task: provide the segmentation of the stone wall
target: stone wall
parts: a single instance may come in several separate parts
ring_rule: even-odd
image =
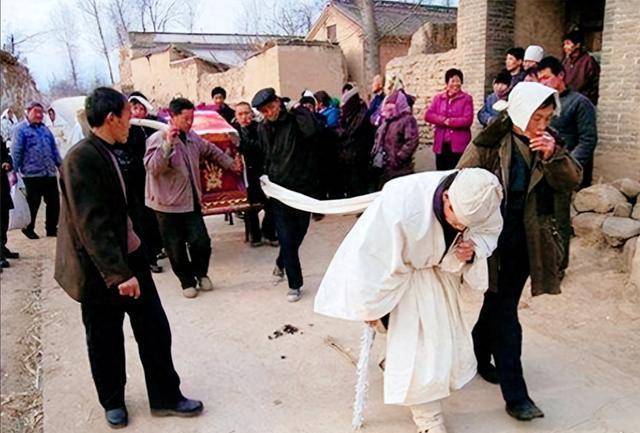
[[[9,53],[5,51],[0,51],[0,87],[1,91],[0,106],[0,113],[11,106],[19,119],[22,113],[27,103],[32,100],[42,100],[42,96],[37,88],[36,84],[30,73],[28,68],[21,63],[13,56]]]
[[[430,54],[448,51],[456,47],[456,36],[457,27],[456,23],[435,23],[427,22],[412,35],[411,42],[407,55]]]
[[[609,180],[624,176],[635,177],[640,171],[640,15],[640,8],[636,2],[625,0],[606,0],[605,10],[600,82],[600,97],[598,103],[598,122],[599,142],[596,149],[595,166],[595,178]]]

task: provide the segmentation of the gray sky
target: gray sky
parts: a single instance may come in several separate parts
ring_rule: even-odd
[[[65,3],[73,8],[76,0],[1,0],[0,7],[2,42],[7,33],[15,32],[24,35],[28,35],[49,30],[53,27],[50,18],[52,11],[61,3]],[[39,90],[47,90],[50,81],[67,75],[68,66],[63,52],[52,34],[47,34],[37,39],[38,44],[30,44],[25,55],[26,62],[37,83]],[[242,0],[202,0],[195,31],[218,33],[225,33],[234,32],[237,19],[236,15],[241,9]],[[97,75],[107,79],[108,75],[106,64],[103,58],[97,54],[92,46],[86,39],[84,35],[80,35],[78,56],[82,73],[81,77],[85,80],[91,80]],[[86,24],[78,13],[79,28],[86,28]],[[118,69],[116,64],[113,69]]]

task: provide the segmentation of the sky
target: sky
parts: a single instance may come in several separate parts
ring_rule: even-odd
[[[1,39],[4,43],[7,34],[30,35],[42,32],[45,33],[27,46],[22,57],[29,68],[40,90],[46,92],[54,80],[70,76],[68,62],[61,46],[56,40],[51,17],[55,9],[66,4],[72,11],[76,11],[76,0],[0,0]],[[245,9],[244,2],[249,0],[199,0],[200,4],[194,32],[223,33],[242,32],[238,27],[241,15]],[[94,83],[97,76],[104,83],[108,83],[108,70],[105,60],[97,51],[89,40],[87,23],[79,13],[75,13],[74,19],[78,22],[78,28],[83,29],[78,36],[78,66],[81,80],[86,83]],[[118,73],[118,63],[117,50],[111,55],[114,73]],[[279,0],[258,0],[271,5]],[[446,3],[446,0],[434,1],[424,3]],[[457,5],[458,0],[451,0],[451,5]],[[404,0],[410,2],[415,0]]]
[[[77,0],[1,0],[0,9],[2,41],[6,40],[5,35],[13,32],[24,35],[50,31],[53,27],[50,15],[59,4],[67,4],[73,9]],[[68,67],[64,54],[52,31],[37,38],[37,43],[28,45],[24,58],[40,90],[47,91],[50,82],[68,75]],[[242,0],[202,0],[194,32],[229,33],[236,31],[235,27],[238,20],[237,13],[242,10]],[[83,79],[91,82],[96,75],[108,80],[108,71],[104,58],[97,53],[85,35],[79,35],[79,60]],[[80,28],[88,26],[78,13],[77,19]],[[117,70],[117,57],[113,68]]]

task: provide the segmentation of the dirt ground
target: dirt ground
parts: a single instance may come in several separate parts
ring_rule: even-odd
[[[172,327],[174,359],[185,395],[205,401],[205,414],[195,419],[152,418],[148,410],[143,375],[131,329],[126,324],[128,381],[127,403],[131,419],[127,431],[150,433],[338,433],[349,432],[356,370],[348,356],[356,357],[362,325],[330,319],[313,313],[313,298],[323,273],[340,241],[355,221],[354,217],[328,217],[312,224],[301,253],[305,283],[304,297],[297,305],[285,302],[286,283],[278,283],[270,276],[277,250],[267,246],[253,249],[244,244],[241,224],[230,226],[217,216],[206,220],[215,247],[210,273],[217,289],[192,300],[182,298],[177,281],[168,268],[155,279]],[[455,433],[563,433],[640,433],[640,305],[635,294],[626,289],[619,254],[595,248],[576,241],[572,245],[572,258],[561,296],[524,297],[520,311],[524,332],[523,361],[530,394],[546,414],[546,418],[521,424],[506,415],[498,388],[477,378],[453,395],[444,403],[448,431]],[[2,329],[2,432],[90,433],[108,431],[91,381],[79,308],[52,280],[54,240],[27,241],[20,233],[11,232],[8,245],[24,256],[1,275]],[[414,431],[408,409],[382,404],[382,373],[373,365],[364,433],[408,433]],[[469,321],[475,320],[482,296],[475,294],[467,296],[465,310]],[[287,324],[299,328],[296,333],[272,337]],[[383,355],[384,339],[377,338],[374,359]],[[348,355],[327,343],[329,339],[342,348]]]

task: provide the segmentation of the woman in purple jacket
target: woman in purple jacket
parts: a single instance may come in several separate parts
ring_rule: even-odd
[[[449,69],[445,74],[446,87],[444,92],[435,95],[429,108],[425,113],[425,121],[434,125],[434,141],[433,150],[436,155],[436,170],[449,170],[455,167],[471,139],[471,133],[470,128],[473,122],[474,113],[472,96],[462,90],[463,72],[457,69]]]
[[[408,98],[402,90],[396,90],[384,100],[381,112],[383,121],[376,133],[375,142],[372,152],[373,166],[382,172],[379,185],[381,187],[388,181],[397,177],[414,173],[414,167],[413,156],[417,148],[419,140],[417,121],[413,116],[408,102]]]

